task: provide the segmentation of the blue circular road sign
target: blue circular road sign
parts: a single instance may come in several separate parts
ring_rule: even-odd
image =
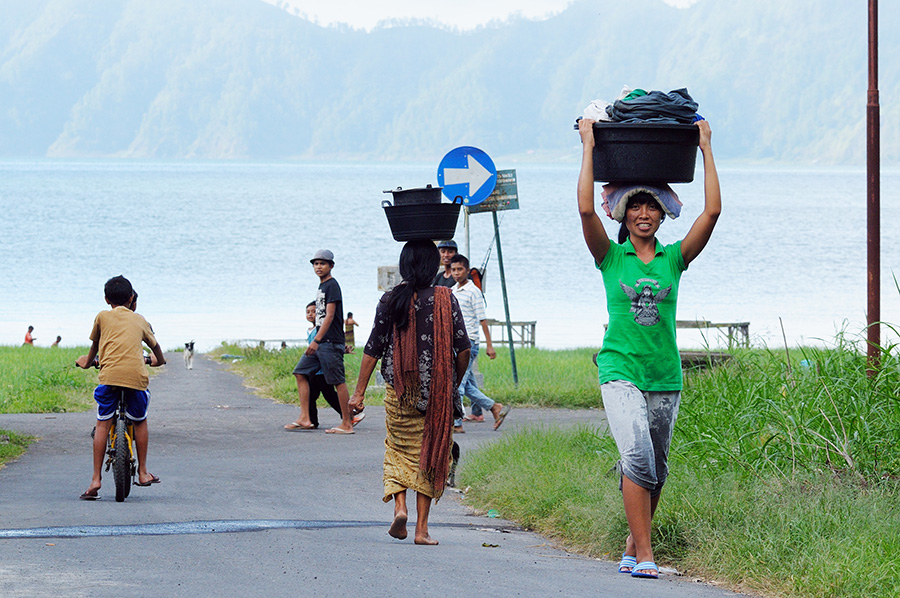
[[[452,200],[458,197],[462,197],[463,204],[467,206],[479,204],[489,197],[496,185],[497,175],[496,167],[490,157],[483,151],[477,148],[469,146],[461,146],[450,151],[444,156],[439,165],[437,175],[438,184],[443,188],[443,194]]]

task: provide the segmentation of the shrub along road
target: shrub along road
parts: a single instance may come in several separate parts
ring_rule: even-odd
[[[255,397],[224,365],[200,358],[186,371],[178,354],[171,354],[167,368],[151,380],[149,468],[162,482],[147,488],[134,487],[125,503],[115,503],[112,475],[106,472],[99,502],[77,500],[90,481],[90,435],[94,413],[0,415],[0,426],[41,437],[25,455],[0,471],[0,596],[240,595],[396,596],[404,594],[435,595],[561,596],[713,598],[736,594],[669,575],[658,581],[633,579],[616,573],[615,564],[565,553],[546,539],[503,520],[473,514],[452,490],[432,509],[430,534],[441,542],[437,547],[415,546],[411,539],[395,541],[386,534],[393,506],[381,502],[381,465],[384,439],[383,408],[371,406],[354,436],[282,431],[282,425],[296,418],[298,408]],[[464,452],[528,423],[565,424],[601,417],[596,411],[514,409],[499,433],[492,432],[490,423],[466,425],[467,433],[457,437]],[[336,413],[319,409],[323,428],[337,423]]]

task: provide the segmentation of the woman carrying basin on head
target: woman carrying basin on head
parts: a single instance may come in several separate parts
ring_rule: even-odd
[[[394,518],[388,532],[391,536],[400,539],[407,538],[407,489],[415,490],[417,516],[415,544],[438,544],[428,533],[428,518],[432,499],[440,499],[448,476],[453,420],[464,415],[457,387],[468,366],[470,344],[459,307],[449,288],[431,286],[440,261],[439,252],[431,240],[412,240],[405,244],[400,255],[399,268],[402,282],[382,297],[376,308],[375,323],[365,347],[357,385],[350,402],[351,409],[360,410],[363,406],[366,387],[379,358],[386,388],[384,400],[387,432],[384,462],[384,502],[394,501]]]
[[[615,196],[607,195],[609,215],[621,223],[617,244],[610,240],[595,210],[593,173],[594,121],[583,119],[578,125],[583,144],[583,158],[578,182],[577,199],[585,241],[604,280],[610,322],[597,359],[602,398],[610,429],[620,452],[621,486],[629,532],[619,571],[637,577],[658,577],[650,539],[651,522],[668,473],[667,458],[682,387],[681,362],[675,338],[676,304],[681,274],[706,246],[721,210],[720,188],[710,143],[711,131],[707,121],[697,121],[704,171],[704,208],[683,240],[664,246],[655,237],[666,214],[676,218],[681,207],[667,186],[634,185],[618,189]]]

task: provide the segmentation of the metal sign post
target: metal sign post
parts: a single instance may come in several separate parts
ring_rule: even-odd
[[[867,373],[872,376],[880,365],[880,220],[880,113],[878,83],[878,0],[869,0],[868,40],[869,44],[869,84],[867,96],[867,271],[868,277],[867,326]]]
[[[497,181],[493,193],[481,203],[467,208],[468,213],[492,212],[497,251],[507,330],[513,379],[516,387],[518,386],[518,377],[507,291],[497,211],[513,209],[518,209],[517,183],[515,170],[502,170],[497,172]]]

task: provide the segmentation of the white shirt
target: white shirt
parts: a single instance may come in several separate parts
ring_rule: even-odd
[[[470,280],[466,280],[462,285],[458,283],[451,290],[458,301],[470,342],[474,344],[480,342],[480,325],[481,321],[486,319],[484,307],[484,299],[482,291]]]

